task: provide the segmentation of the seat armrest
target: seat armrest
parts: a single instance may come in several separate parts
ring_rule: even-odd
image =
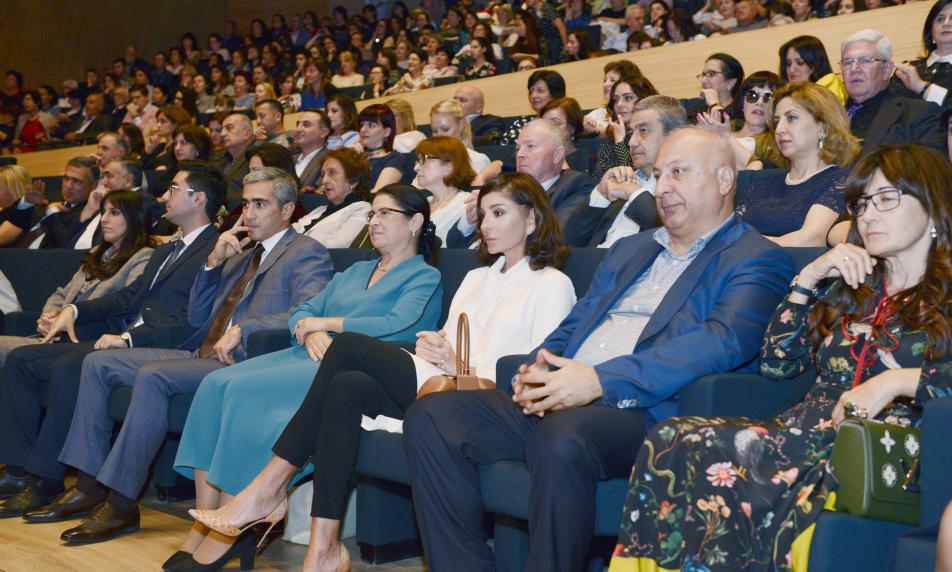
[[[497,361],[496,368],[496,381],[497,389],[501,390],[510,395],[512,394],[512,386],[511,382],[513,377],[517,372],[520,365],[528,362],[529,355],[509,355],[501,358]]]
[[[816,375],[815,370],[811,369],[792,379],[776,380],[749,373],[734,373],[714,374],[702,377],[683,388],[679,394],[679,411],[680,415],[703,416],[744,416],[762,419],[769,418],[802,399],[808,389],[813,385]]]
[[[291,335],[287,329],[274,329],[272,330],[261,330],[251,333],[248,338],[246,355],[250,358],[285,349],[291,346]]]
[[[938,521],[945,507],[952,497],[952,481],[949,477],[952,473],[952,450],[949,446],[948,430],[952,425],[952,398],[937,398],[927,402],[923,410],[920,468],[921,502],[920,525],[925,526]]]

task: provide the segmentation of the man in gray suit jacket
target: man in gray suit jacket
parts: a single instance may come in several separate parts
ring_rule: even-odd
[[[291,308],[318,294],[332,275],[331,259],[323,246],[289,227],[298,192],[293,178],[280,169],[264,168],[245,177],[242,201],[245,212],[236,226],[221,235],[195,280],[189,297],[188,320],[197,329],[185,347],[199,347],[195,352],[173,349],[145,348],[95,352],[84,359],[77,407],[59,462],[80,469],[78,483],[45,506],[23,516],[29,522],[52,522],[89,515],[80,525],[63,533],[62,540],[75,543],[99,542],[138,529],[139,514],[136,500],[147,478],[149,467],[165,438],[169,401],[173,395],[194,392],[206,374],[245,359],[248,336],[255,331],[279,328],[286,324]],[[133,397],[116,444],[109,450],[112,423],[108,415],[109,397],[114,387],[134,385]],[[256,242],[255,248],[241,251],[250,242]],[[237,238],[246,231],[247,238]]]
[[[296,159],[295,169],[301,184],[301,188],[311,187],[315,189],[320,188],[321,170],[323,161],[327,151],[326,141],[330,134],[330,121],[325,111],[321,110],[305,110],[300,114],[294,131],[293,146],[300,151]]]

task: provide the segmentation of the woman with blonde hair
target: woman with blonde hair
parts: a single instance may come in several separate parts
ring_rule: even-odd
[[[432,107],[430,113],[430,123],[433,136],[447,136],[454,137],[460,140],[466,148],[470,163],[474,171],[479,174],[489,167],[491,162],[488,156],[473,149],[471,126],[460,105],[454,100],[448,99],[439,102]]]
[[[775,91],[767,116],[768,125],[774,134],[772,144],[783,169],[741,172],[738,178],[736,200],[736,215],[781,246],[825,246],[827,234],[845,208],[843,191],[849,172],[847,168],[855,159],[859,150],[858,140],[851,134],[849,118],[836,96],[827,89],[809,82],[796,82]]]
[[[359,63],[352,52],[345,50],[339,54],[339,59],[340,71],[331,77],[331,84],[338,88],[353,87],[357,87],[362,86],[365,82],[364,76],[356,71],[358,67]]]
[[[424,134],[418,130],[415,121],[415,115],[412,107],[410,103],[403,99],[395,98],[386,101],[385,104],[390,108],[394,115],[397,134],[394,139],[393,146],[394,150],[403,153],[409,153],[415,150],[418,144],[426,138]]]
[[[261,101],[277,99],[277,95],[274,88],[270,82],[263,82],[256,85],[254,89],[254,100],[255,104],[260,103]]]
[[[32,179],[30,173],[22,166],[16,164],[0,167],[0,247],[13,245],[18,237],[30,227],[33,209],[18,209],[20,201],[32,188]]]

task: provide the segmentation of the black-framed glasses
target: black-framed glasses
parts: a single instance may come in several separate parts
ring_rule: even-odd
[[[708,70],[704,70],[695,77],[698,79],[713,79],[716,75],[720,74],[722,75],[726,75],[724,71]]]
[[[842,69],[849,69],[858,64],[862,67],[868,67],[877,62],[887,62],[888,60],[881,58],[876,58],[864,56],[857,58],[850,58],[842,60],[839,64]]]
[[[431,159],[435,159],[439,160],[440,158],[436,156],[432,155],[427,155],[421,154],[416,157],[416,164],[421,166],[425,164],[427,160]]]
[[[763,104],[768,104],[771,100],[773,96],[772,92],[765,91],[759,92],[755,90],[747,90],[744,95],[745,102],[751,104],[755,104],[762,100]]]
[[[173,184],[168,189],[170,196],[176,192],[183,192],[194,193],[198,191],[190,188],[185,187],[181,187]]]
[[[857,218],[863,215],[867,211],[867,206],[871,203],[878,212],[886,212],[898,208],[901,201],[902,191],[899,189],[888,189],[869,195],[849,200],[846,205],[847,211],[850,215]]]
[[[384,207],[377,210],[372,210],[368,211],[367,216],[367,220],[369,224],[375,216],[379,216],[383,220],[387,220],[392,214],[397,213],[408,215],[414,214],[407,211],[398,209]]]

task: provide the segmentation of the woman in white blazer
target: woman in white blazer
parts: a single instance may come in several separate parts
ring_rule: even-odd
[[[312,458],[316,465],[310,546],[305,557],[305,569],[348,569],[348,556],[339,539],[339,527],[351,488],[361,428],[400,430],[403,413],[414,401],[421,384],[432,375],[455,372],[455,332],[458,316],[465,312],[469,318],[471,338],[470,361],[480,377],[495,378],[495,361],[503,355],[529,353],[566,317],[576,300],[571,280],[557,269],[567,255],[556,214],[540,184],[527,174],[504,174],[486,184],[479,193],[480,258],[486,265],[468,273],[453,299],[444,332],[419,332],[414,355],[375,338],[351,333],[340,334],[330,346],[306,398],[273,449],[278,453],[254,481],[223,508],[195,515],[200,521],[226,534],[274,511],[269,521],[282,515],[288,485],[296,472]],[[326,478],[321,466],[350,468],[350,478]],[[320,439],[320,431],[333,430],[333,439]]]
[[[438,136],[420,142],[416,150],[417,162],[415,167],[417,187],[430,192],[431,219],[436,227],[436,233],[445,248],[448,233],[465,214],[466,198],[470,193],[460,190],[469,187],[472,183],[475,173],[470,164],[466,149],[461,141],[453,137]]]
[[[367,215],[370,209],[369,196],[370,168],[365,155],[347,147],[342,147],[328,152],[324,160],[322,171],[321,188],[329,203],[318,207],[294,223],[293,227],[298,232],[310,236],[328,248],[347,248],[367,223]]]

